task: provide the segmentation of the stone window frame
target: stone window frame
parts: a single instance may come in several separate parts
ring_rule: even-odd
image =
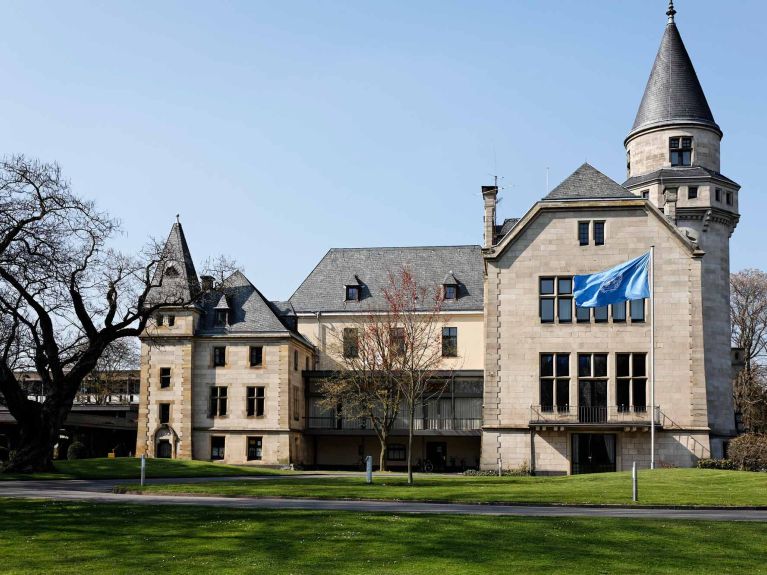
[[[699,187],[697,186],[688,186],[687,189],[687,199],[690,200],[694,199],[698,199],[699,195]]]
[[[721,203],[722,199],[721,200],[721,195],[722,189],[717,187],[716,189],[715,187],[715,201]]]
[[[573,323],[574,312],[573,311],[574,300],[573,295],[573,275],[543,275],[538,277],[539,295],[539,318],[541,324],[569,324]],[[553,301],[552,320],[544,319],[544,302]],[[569,309],[569,318],[562,319],[561,314],[564,309]],[[552,281],[552,290],[550,291],[544,288],[544,282]],[[562,282],[569,282],[569,290],[562,290]],[[569,308],[565,308],[562,304],[569,300]]]
[[[539,404],[541,412],[551,413],[556,410],[559,413],[569,413],[570,409],[570,352],[545,352],[539,354]],[[551,386],[551,396],[552,400],[551,404],[544,405],[543,398],[544,385]],[[551,371],[545,370],[544,365],[544,358],[551,358]],[[560,395],[564,395],[564,401],[560,401]],[[560,358],[565,359],[560,364]],[[566,373],[562,373],[563,368]]]
[[[248,361],[251,368],[257,369],[261,369],[265,367],[265,360],[264,345],[251,345],[248,349]],[[254,364],[254,351],[260,349],[260,362]]]
[[[160,367],[158,376],[159,380],[159,387],[162,389],[166,389],[171,387],[172,383],[172,367]]]
[[[452,358],[458,357],[458,328],[454,326],[445,326],[442,328],[441,343],[441,357]]]
[[[211,353],[211,361],[212,367],[216,368],[221,367],[226,367],[227,363],[227,359],[226,346],[213,346]],[[217,355],[217,350],[222,350],[222,356],[220,364]]]
[[[166,425],[170,423],[171,415],[171,402],[158,402],[158,422],[162,425]],[[163,410],[167,410],[167,413],[163,414]]]
[[[213,385],[210,386],[209,399],[208,414],[210,418],[222,418],[228,416],[228,391],[227,386],[221,386]]]
[[[672,167],[687,167],[693,165],[694,145],[692,136],[673,136],[669,138],[669,162]],[[688,151],[689,155],[685,163],[685,155]],[[689,145],[685,145],[687,140],[689,141]],[[676,163],[675,162],[675,157],[677,158]]]
[[[596,246],[601,246],[605,245],[606,241],[606,236],[607,226],[605,220],[594,220],[592,223],[592,232],[594,244]],[[597,230],[601,230],[598,234]]]
[[[261,461],[263,458],[263,436],[247,436],[246,443],[246,461]],[[253,450],[253,455],[251,458],[251,441],[255,442],[254,443]]]
[[[734,192],[730,190],[725,190],[725,201],[726,205],[731,206],[735,205],[734,204]]]
[[[628,412],[645,413],[647,410],[648,391],[647,386],[649,379],[648,352],[615,352],[615,403],[619,412]],[[622,385],[627,385],[628,404],[620,404],[619,395]],[[640,383],[644,399],[643,404],[637,405],[636,385]],[[621,356],[628,357],[628,371],[621,374]],[[642,367],[639,373],[637,373],[638,363],[634,360],[640,358]]]
[[[210,459],[214,461],[219,461],[225,459],[226,446],[226,436],[220,435],[210,435]],[[214,440],[221,440],[221,446],[214,446]]]

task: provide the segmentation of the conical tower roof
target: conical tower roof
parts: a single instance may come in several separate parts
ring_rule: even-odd
[[[646,129],[672,124],[697,124],[710,127],[721,135],[721,130],[716,123],[690,58],[674,20],[676,12],[670,2],[668,13],[668,22],[631,131],[627,139],[637,133]]]
[[[158,265],[152,280],[153,287],[150,291],[148,299],[151,303],[163,302],[168,303],[176,302],[181,303],[187,303],[200,292],[200,285],[186,239],[181,224],[177,221],[172,227],[162,253],[162,260]]]

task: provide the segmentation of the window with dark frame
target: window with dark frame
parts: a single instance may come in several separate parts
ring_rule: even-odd
[[[578,222],[578,231],[579,245],[584,246],[589,245],[590,227],[590,222],[586,221]]]
[[[167,318],[167,324],[169,327],[173,327],[175,324],[175,315],[168,315]]]
[[[616,358],[616,402],[619,411],[624,412],[632,411],[642,413],[646,411],[647,407],[646,397],[647,393],[647,353],[617,353]]]
[[[670,160],[671,166],[691,166],[692,146],[692,137],[673,137],[669,139]]]
[[[406,457],[406,446],[403,444],[387,444],[387,450],[386,459],[390,461],[405,461]]]
[[[626,301],[612,304],[612,317],[614,323],[625,323],[627,318],[626,313]]]
[[[250,346],[249,351],[249,362],[251,367],[263,367],[263,346]]]
[[[580,422],[589,423],[603,422],[607,421],[607,397],[608,375],[608,353],[578,353],[578,417]]]
[[[359,333],[358,328],[352,327],[347,327],[343,329],[343,356],[348,359],[353,358],[357,358],[359,355]]]
[[[641,197],[644,199],[649,199],[650,192],[648,191],[650,190],[643,190],[641,193]]]
[[[221,417],[227,415],[227,386],[212,386],[210,390],[209,417]]]
[[[591,308],[576,306],[576,321],[579,323],[590,323],[591,317]]]
[[[345,288],[345,297],[346,301],[360,301],[360,285],[346,285]]]
[[[213,348],[213,366],[218,367],[225,366],[226,362],[226,346],[217,346]]]
[[[299,355],[297,350],[294,350],[293,355],[293,367],[294,371],[298,371],[299,367]]]
[[[454,284],[443,284],[443,299],[448,300],[456,300],[458,292],[458,286]]]
[[[171,403],[159,403],[159,424],[169,424],[170,420],[170,411]]]
[[[228,315],[228,310],[215,310],[214,321],[214,327],[223,327],[227,325]]]
[[[442,357],[457,357],[457,327],[442,327]]]
[[[254,460],[261,460],[263,451],[263,438],[250,436],[247,440],[247,460],[253,461]]]
[[[726,204],[732,206],[733,204],[733,192],[728,190],[725,192]]]
[[[246,410],[247,416],[251,416],[260,417],[265,415],[265,387],[261,386],[249,386],[246,390]]]
[[[223,460],[225,456],[225,437],[221,436],[211,436],[211,460]]]
[[[546,353],[540,355],[540,407],[542,412],[553,412],[555,405],[558,412],[564,413],[569,411],[569,386],[570,382],[569,375],[569,353]]]
[[[171,367],[161,367],[159,375],[160,383],[160,388],[166,388],[170,387],[171,383]]]
[[[698,187],[694,186],[690,186],[689,188],[688,186],[688,199],[696,199],[698,196]]]
[[[721,202],[721,189],[719,188],[715,188],[715,201],[717,202]]]
[[[594,245],[604,245],[605,241],[605,221],[596,221],[593,223],[594,229]]]
[[[553,323],[557,321],[560,323],[571,323],[573,311],[572,282],[572,277],[547,277],[539,279],[539,313],[542,323]]]
[[[391,328],[390,339],[390,344],[394,352],[399,355],[404,355],[406,349],[405,332],[404,328],[399,327]]]

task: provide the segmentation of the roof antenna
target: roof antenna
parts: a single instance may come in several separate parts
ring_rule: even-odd
[[[667,10],[666,14],[668,17],[668,23],[673,25],[674,21],[674,17],[676,13],[676,10],[674,9],[673,0],[669,0],[668,12]]]

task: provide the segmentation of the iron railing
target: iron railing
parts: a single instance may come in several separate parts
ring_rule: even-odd
[[[545,424],[568,425],[580,424],[611,425],[651,425],[652,413],[649,406],[550,406],[532,405],[530,416],[530,424]],[[660,410],[656,405],[655,410],[655,419],[656,425],[660,423]]]
[[[416,418],[414,422],[414,430],[452,430],[465,431],[482,429],[482,418]],[[369,418],[351,419],[330,416],[314,417],[307,418],[307,428],[312,429],[343,430],[360,430],[373,429],[373,425]],[[393,422],[392,430],[405,430],[409,428],[407,420],[399,418]]]

